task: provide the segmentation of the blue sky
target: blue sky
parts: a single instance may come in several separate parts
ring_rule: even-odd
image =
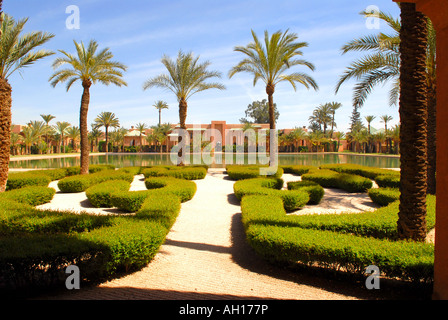
[[[174,0],[163,1],[155,0],[70,0],[66,1],[42,0],[6,0],[4,4],[4,11],[16,19],[28,17],[26,31],[40,30],[54,33],[55,37],[44,47],[57,53],[53,56],[42,60],[9,79],[13,89],[13,124],[24,124],[32,120],[41,120],[40,114],[52,114],[57,117],[54,121],[67,121],[74,125],[79,125],[79,110],[82,88],[80,82],[67,92],[64,83],[54,88],[47,82],[54,70],[50,67],[60,48],[69,52],[74,52],[73,40],[87,43],[92,39],[98,40],[100,48],[109,47],[116,59],[129,67],[124,77],[129,86],[121,88],[96,84],[91,90],[91,102],[89,112],[89,124],[101,111],[110,111],[115,113],[123,127],[129,128],[141,122],[154,126],[158,121],[158,111],[152,106],[156,100],[165,100],[169,105],[169,109],[162,112],[162,122],[178,123],[178,104],[173,94],[160,89],[142,90],[144,81],[165,71],[160,59],[165,54],[175,58],[179,50],[200,55],[202,61],[209,60],[211,64],[210,69],[222,72],[221,82],[228,88],[224,91],[210,90],[193,96],[189,101],[187,123],[209,123],[213,120],[224,120],[230,123],[239,123],[239,119],[245,116],[245,110],[252,101],[267,98],[262,81],[254,88],[251,76],[247,74],[237,74],[232,79],[228,79],[228,71],[244,57],[233,50],[235,46],[248,44],[251,40],[251,28],[261,37],[266,29],[271,33],[287,29],[298,34],[300,41],[308,42],[309,46],[303,49],[304,58],[316,66],[315,72],[299,67],[293,70],[306,72],[316,80],[320,88],[317,92],[301,87],[296,91],[287,83],[278,85],[274,97],[280,112],[278,128],[292,128],[310,125],[308,119],[314,109],[321,104],[334,101],[341,102],[344,106],[335,114],[339,130],[347,131],[352,110],[352,96],[353,82],[347,82],[335,96],[334,89],[339,77],[350,62],[359,57],[360,53],[341,54],[340,48],[350,40],[363,35],[389,31],[383,23],[378,31],[367,29],[366,21],[359,13],[371,4],[398,17],[400,9],[390,0],[342,0],[338,1],[324,0],[307,1],[303,0]],[[375,115],[373,127],[382,128],[379,117],[385,113],[393,117],[392,126],[399,122],[398,107],[388,106],[388,93],[390,85],[375,89],[360,112],[362,116]],[[80,30],[66,28],[67,13],[66,8],[71,5],[79,6],[80,13]]]

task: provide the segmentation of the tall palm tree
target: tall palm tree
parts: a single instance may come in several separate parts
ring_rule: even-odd
[[[0,15],[2,19],[0,31],[1,32],[0,43],[0,192],[5,192],[9,169],[10,149],[11,118],[12,116],[11,112],[12,98],[11,100],[12,88],[8,81],[9,77],[17,71],[21,72],[22,69],[29,66],[38,61],[55,53],[43,49],[34,51],[55,36],[53,34],[42,32],[30,32],[21,36],[28,19],[23,19],[16,22],[12,17],[3,13]]]
[[[427,84],[426,61],[428,32],[427,19],[422,13],[417,11],[415,3],[401,3],[402,28],[400,34],[401,44],[400,49],[401,59],[400,82],[400,112],[401,124],[400,135],[401,145],[400,149],[401,159],[401,174],[399,215],[397,226],[399,237],[403,239],[410,239],[418,241],[425,241],[427,232],[426,221],[427,169],[427,141],[426,126],[428,114],[427,105]]]
[[[143,147],[143,135],[148,127],[145,123],[138,123],[136,126],[137,131],[139,132],[140,142],[140,151],[142,151]],[[160,122],[160,117],[159,120]],[[160,127],[160,124],[159,125]]]
[[[168,74],[162,74],[146,81],[143,86],[144,90],[157,87],[169,90],[173,92],[178,100],[179,104],[179,110],[180,128],[186,131],[186,121],[188,105],[188,99],[196,93],[211,89],[225,90],[225,86],[219,83],[207,82],[207,80],[215,78],[221,78],[221,73],[207,70],[210,65],[210,62],[199,63],[199,57],[194,57],[192,53],[185,54],[180,50],[176,61],[165,55],[163,57],[161,61],[168,71]],[[180,134],[178,144],[184,143]],[[182,147],[179,151],[179,158],[182,159]],[[177,165],[183,166],[184,164],[181,159]]]
[[[380,117],[381,121],[379,122],[384,123],[385,127],[386,142],[387,152],[389,152],[389,145],[390,145],[388,129],[387,125],[390,121],[394,120],[392,119],[394,118],[388,115],[384,115]]]
[[[277,31],[270,37],[267,30],[264,34],[264,47],[252,29],[253,42],[244,47],[240,46],[235,47],[234,51],[242,53],[247,56],[229,71],[229,77],[232,78],[236,73],[245,72],[252,74],[254,77],[254,87],[260,79],[265,83],[268,97],[270,125],[270,130],[276,130],[275,116],[275,112],[273,96],[277,84],[285,81],[290,83],[295,90],[297,90],[296,84],[303,84],[307,89],[312,88],[317,90],[318,86],[314,79],[305,73],[297,72],[285,74],[286,71],[295,66],[305,66],[314,72],[315,66],[308,61],[301,59],[297,59],[297,56],[303,56],[301,49],[309,45],[305,42],[297,42],[298,36],[294,33],[289,33],[289,29],[284,32]],[[271,152],[271,163],[275,162],[276,158],[275,153]]]
[[[335,121],[335,115],[336,111],[340,109],[342,106],[342,104],[338,102],[330,102],[332,103],[327,103],[327,104],[331,111],[332,115],[331,129],[331,133],[330,137],[332,138],[335,126],[336,127],[337,127]]]
[[[70,123],[66,122],[60,122],[58,121],[54,127],[53,125],[53,130],[58,134],[60,135],[60,148],[59,152],[61,153],[65,152],[64,147],[64,139],[67,134],[67,130],[71,125]]]
[[[114,113],[110,112],[101,112],[94,121],[95,121],[95,127],[97,128],[104,127],[105,129],[106,151],[107,154],[109,151],[109,146],[108,142],[109,138],[109,128],[119,128],[120,126],[119,120],[115,115]]]
[[[376,117],[372,115],[367,115],[369,116],[365,116],[366,122],[367,120],[368,128],[367,132],[368,134],[368,139],[369,143],[368,152],[371,152],[372,146],[372,141],[373,141],[371,133],[371,124]]]
[[[307,42],[296,42],[298,36],[294,33],[289,33],[289,29],[283,33],[282,31],[275,32],[270,38],[268,31],[265,30],[264,47],[252,29],[253,42],[244,47],[240,46],[235,47],[234,51],[245,54],[247,57],[231,69],[228,76],[232,78],[236,73],[245,72],[252,74],[254,77],[254,86],[260,79],[266,84],[266,92],[268,96],[270,123],[270,130],[276,129],[273,95],[277,84],[284,81],[289,82],[296,91],[298,83],[304,85],[307,89],[311,87],[317,90],[318,86],[314,80],[306,74],[297,72],[289,74],[284,73],[293,66],[305,66],[311,70],[315,69],[314,65],[305,60],[295,58],[304,54],[299,50],[308,46]]]
[[[45,141],[47,145],[49,144],[48,133],[50,133],[50,127],[49,123],[54,119],[56,118],[56,117],[50,114],[46,115],[44,114],[40,114],[41,117],[45,122],[47,129],[47,133],[45,137]],[[47,151],[48,153],[50,150],[50,148],[48,148]]]
[[[391,34],[380,33],[376,35],[371,35],[351,41],[342,48],[343,53],[362,51],[369,52],[369,54],[362,58],[353,62],[341,77],[336,87],[337,93],[343,83],[351,79],[357,80],[358,82],[354,89],[353,102],[355,106],[361,107],[364,103],[367,97],[377,85],[383,84],[387,82],[392,82],[392,87],[390,91],[389,105],[397,105],[400,92],[400,68],[401,60],[399,48],[400,44],[401,21],[384,12],[380,12],[378,17],[388,25],[391,29]],[[435,194],[436,190],[436,108],[437,101],[436,96],[436,31],[430,19],[428,19],[427,51],[426,62],[427,84],[427,94],[428,120],[426,125],[428,133],[427,137],[428,175],[428,193]],[[367,18],[373,14],[365,11],[360,13]]]
[[[62,82],[67,82],[67,92],[75,82],[81,81],[83,89],[80,111],[81,149],[81,174],[89,174],[89,152],[88,129],[88,110],[90,102],[90,87],[98,82],[105,85],[127,86],[127,83],[122,79],[124,71],[128,70],[126,66],[113,60],[113,56],[108,47],[98,52],[98,43],[92,39],[87,48],[81,43],[74,42],[78,56],[73,55],[62,50],[58,50],[63,56],[54,60],[53,67],[55,70],[62,66],[67,66],[67,68],[56,71],[50,79],[51,83],[53,87]]]
[[[158,110],[159,114],[159,126],[162,125],[161,114],[163,109],[167,109],[169,108],[168,104],[164,101],[158,100],[154,105],[154,107]]]

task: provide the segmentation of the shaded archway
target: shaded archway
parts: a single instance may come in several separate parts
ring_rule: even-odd
[[[448,119],[448,30],[448,1],[444,0],[408,0],[405,2],[416,3],[417,10],[423,13],[431,19],[437,33],[437,190],[436,223],[435,255],[434,270],[434,299],[448,299],[448,270],[447,266],[448,262],[448,198],[445,196],[448,192],[448,147],[445,141],[448,136],[448,126],[445,124]],[[403,2],[396,0],[392,0],[396,2]]]

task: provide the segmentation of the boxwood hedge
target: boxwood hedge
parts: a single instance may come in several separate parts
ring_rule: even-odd
[[[303,216],[287,215],[284,209],[281,199],[264,195],[252,195],[243,198],[241,203],[242,213],[242,221],[244,225],[248,242],[258,253],[270,261],[277,262],[299,263],[336,269],[342,268],[353,274],[362,274],[369,265],[377,265],[384,276],[417,282],[431,282],[433,277],[434,245],[429,243],[419,243],[397,240],[396,233],[396,223],[398,215],[398,201],[371,213],[336,215],[307,215]],[[435,197],[428,196],[428,229],[435,225]]]
[[[207,166],[187,166],[183,167],[175,166],[156,166],[158,167],[142,168],[141,172],[146,178],[151,177],[170,177],[189,180],[199,180],[204,179],[207,173]]]
[[[58,181],[58,187],[62,193],[77,193],[86,191],[90,187],[97,184],[107,181],[119,180],[123,180],[132,183],[134,179],[134,174],[121,170],[103,170],[98,172],[86,175],[80,175],[70,176],[65,178]]]
[[[289,212],[296,211],[304,207],[310,200],[309,193],[305,190],[281,190],[284,184],[283,180],[279,178],[276,179],[272,178],[256,178],[252,179],[245,179],[235,182],[234,187],[234,195],[241,201],[245,195],[267,195],[273,197],[277,197],[282,200],[285,210]]]
[[[246,165],[227,165],[226,170],[227,174],[231,180],[238,180],[258,178],[262,177],[271,178],[281,178],[283,175],[283,170],[280,166],[276,171],[266,166]]]
[[[35,186],[6,191],[0,195],[0,294],[7,296],[40,293],[49,288],[65,288],[65,268],[69,265],[77,265],[80,269],[83,284],[90,282],[97,283],[107,280],[121,273],[136,270],[143,267],[152,260],[176,219],[181,207],[181,200],[191,199],[196,189],[195,182],[164,177],[147,179],[158,179],[158,189],[143,191],[148,193],[142,204],[133,215],[120,216],[116,215],[101,216],[60,211],[38,210],[34,206],[51,200],[55,192],[53,188]],[[117,169],[117,174],[111,174],[112,170],[107,169],[88,175],[95,178],[89,182],[96,184],[87,192],[100,203],[109,201],[112,193],[128,188],[132,176],[140,172],[140,168]],[[110,184],[98,181],[116,178],[126,173],[126,181],[117,180]],[[148,186],[156,188],[155,183],[148,182]],[[112,185],[118,190],[109,190]]]

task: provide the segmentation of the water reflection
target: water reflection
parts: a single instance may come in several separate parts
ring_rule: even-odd
[[[400,160],[396,157],[372,156],[346,154],[279,154],[279,165],[306,165],[317,166],[325,164],[349,163],[372,167],[385,168],[400,168]],[[169,154],[110,154],[108,155],[98,155],[90,157],[90,164],[112,164],[118,168],[132,166],[145,166],[172,165],[171,159]],[[51,168],[60,168],[80,165],[80,161],[79,157],[65,157],[58,158],[31,160],[16,160],[12,159],[10,163],[10,168],[36,169]],[[202,164],[208,164],[214,168],[221,168],[225,167],[225,161],[228,164],[248,164],[250,159],[252,164],[252,159],[247,154],[243,157],[235,154],[230,159],[223,155],[217,155],[211,157],[212,163],[202,161]],[[194,164],[198,164],[198,157],[191,154],[191,158],[185,163]]]

